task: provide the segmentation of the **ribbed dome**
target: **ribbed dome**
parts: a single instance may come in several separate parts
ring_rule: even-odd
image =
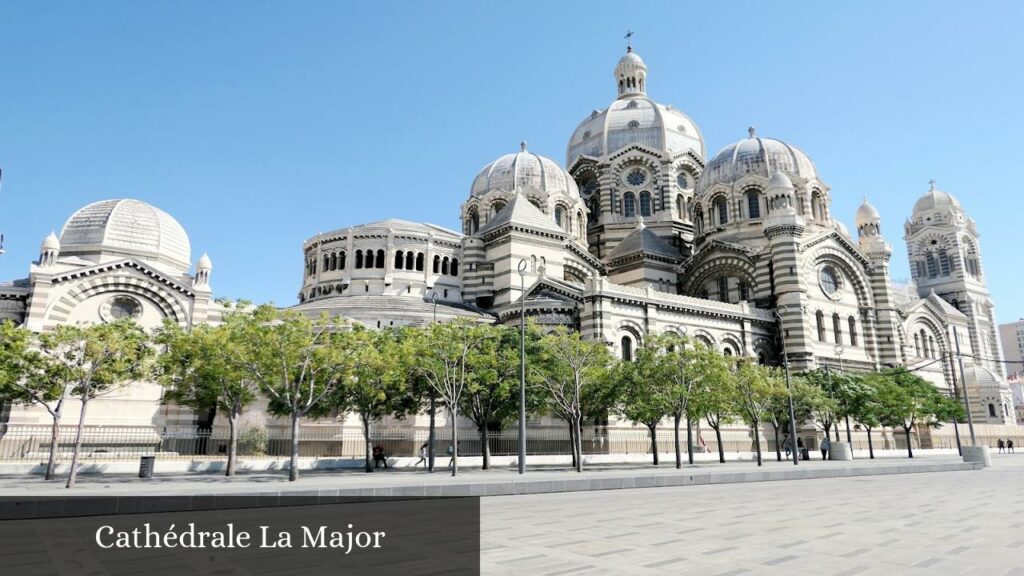
[[[962,208],[958,200],[948,193],[935,189],[933,184],[933,187],[915,202],[912,214],[917,215],[925,212],[938,211],[943,211],[953,209],[961,210]]]
[[[647,67],[639,56],[630,50],[620,60],[615,69],[618,99],[605,110],[595,110],[576,128],[568,144],[566,163],[568,167],[581,155],[599,157],[633,144],[640,144],[666,153],[671,156],[691,151],[703,161],[706,152],[702,136],[696,124],[687,115],[671,106],[657,103],[646,96]]]
[[[858,229],[867,224],[879,222],[880,220],[880,214],[875,207],[868,202],[865,197],[862,204],[858,209],[855,216],[855,224]]]
[[[101,201],[85,206],[70,217],[63,227],[60,238],[63,253],[73,253],[82,254],[107,252],[165,260],[186,269],[190,266],[190,242],[185,230],[175,219],[165,212],[144,202],[131,199]]]
[[[792,180],[796,179],[809,180],[817,179],[816,169],[807,155],[797,148],[779,140],[757,137],[752,127],[749,137],[725,147],[707,164],[698,184],[697,193],[700,194],[718,183],[730,186],[748,175],[756,175],[768,178],[774,172],[782,172]]]
[[[196,270],[212,270],[212,262],[207,253],[203,253],[196,265]]]
[[[471,190],[471,196],[480,197],[496,191],[519,193],[546,197],[560,194],[576,200],[580,197],[578,188],[572,177],[553,160],[527,151],[524,142],[519,153],[504,155],[486,166],[475,178]]]
[[[53,251],[59,251],[61,246],[60,241],[53,230],[44,240],[41,244],[40,252]]]

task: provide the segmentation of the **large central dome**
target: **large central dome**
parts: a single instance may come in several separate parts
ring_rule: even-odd
[[[672,156],[690,151],[703,161],[705,148],[701,132],[690,117],[670,105],[663,105],[648,98],[646,94],[647,69],[642,59],[630,49],[616,65],[615,74],[618,90],[618,98],[606,110],[595,110],[575,130],[569,142],[566,161],[569,167],[580,156],[601,157],[633,144],[639,144],[665,152]]]
[[[186,269],[190,267],[190,242],[184,228],[169,214],[147,203],[131,199],[102,200],[83,207],[69,218],[62,229],[60,239],[61,253],[85,256],[96,254],[109,254],[135,256],[164,262]]]

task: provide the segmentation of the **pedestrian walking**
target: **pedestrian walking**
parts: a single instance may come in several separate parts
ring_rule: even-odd
[[[454,466],[455,451],[453,445],[449,445],[446,451],[450,458],[450,460],[447,466],[448,469],[452,469]]]
[[[822,459],[827,461],[830,448],[830,441],[828,437],[823,439],[821,446]]]
[[[419,453],[419,460],[414,464],[414,468],[418,466],[422,462],[425,468],[428,466],[427,460],[428,456],[428,443],[424,443],[420,448]]]
[[[792,450],[792,439],[788,436],[786,436],[783,445],[784,450],[787,458],[789,458],[791,454]]]
[[[997,443],[998,453],[1004,453],[1005,449],[1005,445],[1003,440],[1001,438],[997,440]]]
[[[1010,453],[1014,453],[1014,444],[1012,440],[1008,439],[1007,442],[1007,452]]]

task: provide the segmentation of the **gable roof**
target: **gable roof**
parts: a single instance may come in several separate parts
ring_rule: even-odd
[[[637,253],[642,253],[680,261],[684,259],[683,255],[670,244],[649,229],[640,222],[638,226],[623,239],[611,252],[608,257],[609,262]]]
[[[563,230],[559,227],[546,215],[522,194],[516,194],[509,203],[505,206],[488,222],[481,229],[478,234],[482,235],[494,231],[506,225],[515,225],[543,232],[566,234]]]

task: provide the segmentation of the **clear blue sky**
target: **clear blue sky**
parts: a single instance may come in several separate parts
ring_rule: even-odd
[[[760,135],[783,139],[807,151],[832,189],[833,212],[850,226],[861,197],[867,195],[882,213],[884,233],[894,246],[893,277],[908,277],[902,224],[930,178],[960,199],[979,225],[985,268],[1001,322],[1024,317],[1024,301],[1019,297],[1021,224],[1018,177],[1024,132],[1022,46],[1019,29],[1024,3],[910,2],[515,2],[62,2],[21,0],[0,3],[0,229],[7,233],[8,254],[0,258],[0,278],[24,277],[43,237],[83,204],[106,198],[137,197],[173,214],[190,232],[194,259],[207,250],[214,263],[212,282],[217,295],[294,304],[302,273],[301,242],[317,232],[390,217],[427,221],[458,229],[458,207],[479,168],[528,139],[531,150],[564,162],[565,144],[580,119],[614,99],[613,68],[624,49],[624,31],[635,30],[634,47],[649,65],[649,95],[686,111],[703,130],[711,155],[756,125]]]

